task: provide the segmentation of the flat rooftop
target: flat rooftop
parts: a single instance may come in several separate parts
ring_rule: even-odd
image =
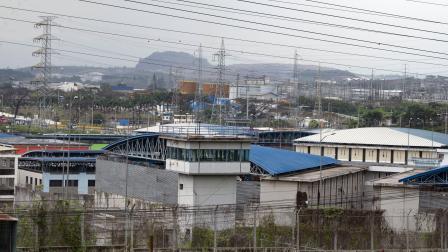
[[[320,173],[319,169],[315,169],[311,171],[306,171],[302,173],[293,175],[284,175],[276,177],[265,178],[263,179],[270,180],[286,181],[297,182],[316,182],[320,180]],[[322,169],[322,179],[327,179],[346,175],[363,171],[367,169],[366,167],[342,166],[337,166],[332,168]]]
[[[152,130],[159,132],[154,132],[137,130],[137,132],[158,133],[164,138],[182,139],[195,140],[230,140],[234,139],[243,140],[245,139],[250,140],[255,137],[255,131],[248,127],[226,126],[210,124],[196,123],[179,123],[177,124],[172,124],[160,125],[158,129],[153,128]]]
[[[17,136],[13,137],[5,138],[0,138],[0,145],[6,145],[10,146],[19,145],[39,145],[43,146],[48,145],[68,145],[69,142],[67,141],[55,139],[38,139],[28,138]],[[71,141],[70,140],[70,145],[75,146],[88,146],[90,145],[82,143]]]
[[[410,171],[399,173],[369,182],[370,185],[376,186],[397,187],[416,187],[411,185],[407,185],[402,182],[400,182],[400,180],[426,171],[428,170],[420,169],[416,169]]]

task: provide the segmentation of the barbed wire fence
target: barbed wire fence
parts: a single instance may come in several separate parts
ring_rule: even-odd
[[[329,208],[297,208],[288,202],[272,204],[222,205],[202,207],[186,207],[154,205],[144,208],[133,205],[126,212],[122,209],[112,208],[96,208],[88,204],[82,204],[77,201],[37,201],[28,206],[3,211],[19,219],[17,239],[18,251],[300,251],[351,250],[364,251],[448,251],[448,211],[444,209],[423,213],[399,215],[386,215],[381,211]]]

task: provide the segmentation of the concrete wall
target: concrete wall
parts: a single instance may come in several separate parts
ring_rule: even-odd
[[[405,230],[415,231],[418,227],[422,225],[415,216],[418,216],[419,212],[419,203],[420,199],[419,195],[420,193],[418,188],[395,187],[383,186],[375,186],[374,190],[377,197],[374,207],[379,210],[384,210],[384,215],[386,220],[390,227],[396,231],[407,231]]]
[[[128,196],[132,198],[141,199],[150,202],[161,202],[171,204],[177,204],[178,196],[177,192],[178,190],[178,174],[174,172],[151,167],[129,164],[127,169],[125,163],[116,162],[107,160],[97,159],[96,168],[96,191],[101,192],[118,195],[126,195],[126,171],[128,169],[127,190]]]
[[[194,188],[194,181],[193,176],[179,174],[178,184],[177,189],[178,187],[178,204],[182,205],[186,205],[190,206],[194,205],[195,201],[194,196],[195,195]]]
[[[298,183],[296,182],[285,181],[269,180],[262,180],[260,186],[260,203],[265,203],[276,204],[276,202],[288,202],[292,204],[290,205],[295,205],[297,190],[298,192]]]
[[[194,176],[194,194],[195,198],[194,200],[196,206],[210,206],[224,204],[236,204],[236,176]]]
[[[276,202],[283,204],[287,204],[296,205],[296,196],[298,191],[307,193],[308,203],[311,206],[316,206],[319,204],[322,206],[329,206],[345,208],[355,208],[360,209],[365,207],[362,201],[365,188],[364,184],[365,180],[364,176],[365,172],[358,172],[322,180],[321,189],[319,190],[319,181],[309,182],[277,181],[279,180],[261,180],[260,199],[260,203],[269,203],[276,204]],[[319,191],[321,196],[319,200]]]

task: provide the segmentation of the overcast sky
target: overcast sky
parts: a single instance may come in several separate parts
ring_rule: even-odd
[[[320,61],[322,66],[333,67],[360,73],[371,73],[370,67],[384,70],[374,70],[374,74],[401,74],[406,63],[409,75],[448,74],[448,41],[443,42],[331,27],[290,20],[283,20],[258,16],[248,13],[230,13],[217,10],[203,9],[197,5],[193,6],[192,2],[211,4],[271,14],[363,28],[443,40],[448,40],[448,25],[416,21],[337,10],[300,5],[293,5],[285,2],[318,6],[325,6],[305,0],[247,0],[255,2],[366,20],[439,32],[447,35],[405,29],[277,8],[233,0],[191,0],[187,2],[174,0],[163,0],[159,1],[143,0],[138,1],[256,22],[292,28],[286,29],[207,16],[129,2],[122,0],[91,0],[93,1],[180,16],[200,19],[207,22],[201,22],[148,13],[103,6],[74,0],[2,0],[0,5],[46,12],[135,24],[160,28],[290,45],[296,47],[300,56],[299,64],[315,65]],[[53,56],[53,65],[125,66],[133,67],[138,59],[129,56],[145,57],[156,51],[179,51],[197,54],[197,47],[201,42],[204,47],[203,56],[213,63],[212,56],[221,42],[219,38],[185,34],[89,21],[60,16],[55,21],[58,25],[104,32],[116,33],[140,38],[130,38],[101,34],[58,27],[53,27],[53,35],[59,39],[53,42],[53,48],[120,58],[129,60],[108,59],[67,52],[60,52]],[[345,0],[321,0],[331,3],[439,21],[448,23],[448,7],[431,5],[401,0],[377,0],[373,1]],[[227,39],[224,44],[228,52],[225,63],[293,63],[294,48],[250,43]],[[19,46],[0,42],[0,68],[11,68],[31,66],[40,60],[32,56],[33,47]],[[31,23],[0,19],[0,40],[28,44],[33,44],[33,37],[38,36],[41,31],[34,28]],[[447,59],[437,59],[414,55],[407,55],[317,41],[308,39],[224,26],[210,22],[222,23],[297,35],[394,50],[406,51],[426,55],[430,55]],[[0,17],[33,21],[38,21],[43,14],[0,8]],[[352,39],[360,39],[446,53],[447,55],[415,51],[356,41]],[[379,59],[310,50],[302,47],[371,55],[396,59]],[[335,38],[293,30],[294,29],[317,32],[352,38],[348,39]],[[412,62],[405,62],[405,60],[447,65],[438,66]],[[275,57],[249,54],[248,52],[279,56]],[[193,46],[156,41],[159,40],[188,44]]]

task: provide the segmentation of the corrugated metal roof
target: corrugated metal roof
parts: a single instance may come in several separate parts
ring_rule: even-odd
[[[401,181],[403,178],[415,175],[416,174],[423,172],[423,170],[413,170],[405,172],[394,174],[386,177],[375,180],[366,183],[369,185],[378,186],[397,187],[402,187],[405,185]]]
[[[366,168],[357,167],[349,166],[340,166],[332,168],[324,169],[323,168],[322,173],[318,170],[315,170],[294,175],[289,175],[281,176],[272,180],[288,181],[301,182],[314,182],[319,181],[322,174],[322,179],[327,179],[346,175],[360,172],[366,170]],[[268,180],[271,178],[267,178]]]
[[[5,222],[7,221],[14,222],[18,221],[18,219],[13,217],[6,214],[0,213],[0,222]]]
[[[448,145],[448,135],[440,133],[417,129],[382,127],[370,127],[366,128],[357,128],[353,129],[337,130],[330,133],[322,133],[323,143],[338,144],[366,145],[383,146],[403,146],[418,147],[429,147],[440,148]],[[320,134],[318,134],[300,138],[295,140],[296,143],[309,142],[318,143],[320,140]]]
[[[260,146],[252,144],[249,157],[250,161],[264,170],[271,175],[274,176],[282,174],[291,173],[307,170],[319,167],[322,161],[322,166],[333,165],[339,163],[337,160],[329,157],[324,157],[280,149]]]
[[[437,168],[426,171],[425,171],[400,179],[399,182],[410,183],[412,183],[421,179],[426,180],[430,177],[434,175],[445,173],[448,173],[448,166],[443,166],[438,168]],[[429,184],[446,185],[448,185],[446,180],[446,175],[442,177],[445,177],[445,181],[441,180],[437,181],[431,180],[426,181],[428,185]]]

